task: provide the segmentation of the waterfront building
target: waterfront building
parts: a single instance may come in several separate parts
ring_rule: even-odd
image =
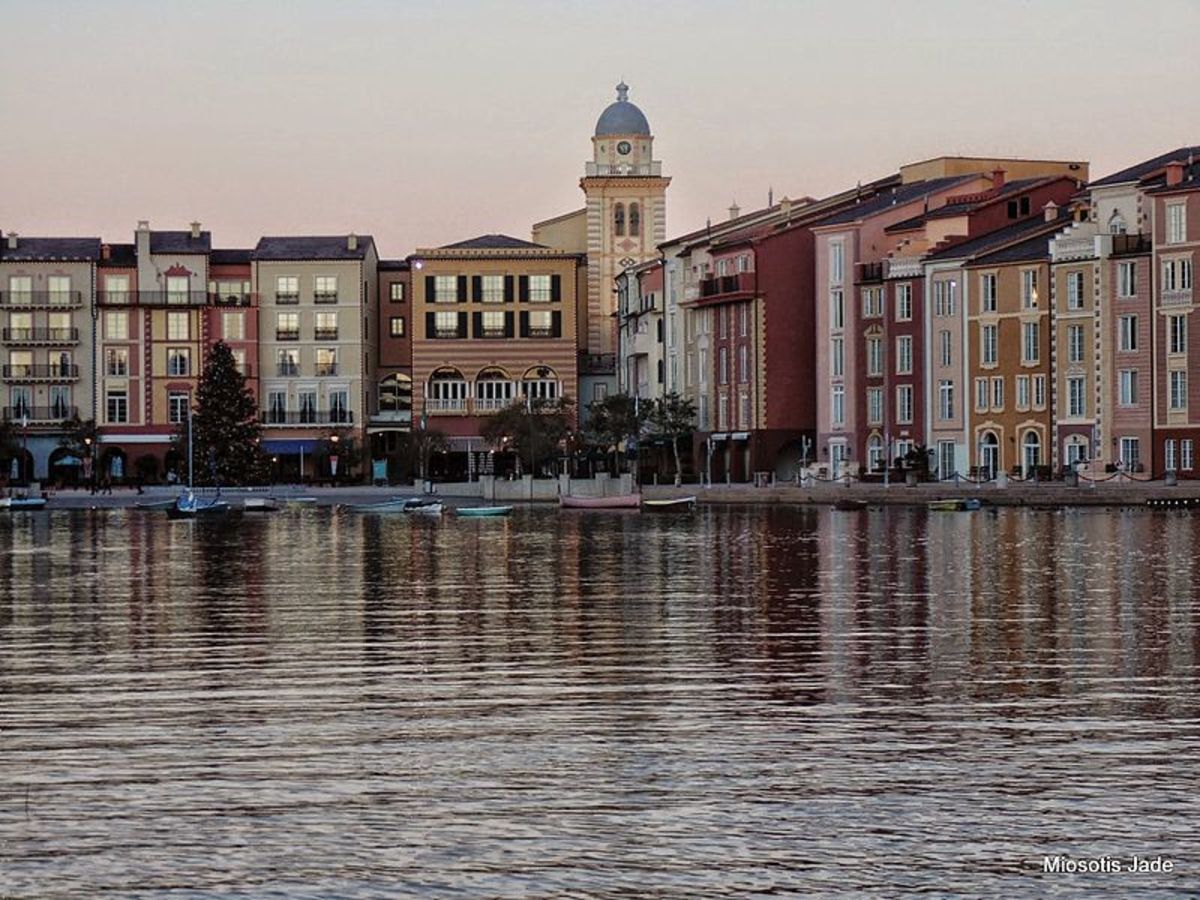
[[[401,477],[411,474],[405,443],[412,424],[412,362],[411,269],[408,260],[379,260],[378,273],[378,355],[373,401],[368,428],[372,460],[384,460],[390,476]]]
[[[577,391],[582,403],[589,403],[617,389],[616,373],[618,342],[614,280],[621,271],[658,256],[657,245],[666,239],[666,191],[671,179],[662,175],[662,163],[653,158],[653,137],[646,115],[628,99],[629,88],[623,82],[617,86],[617,99],[605,108],[596,123],[592,139],[593,154],[579,183],[586,199],[584,208],[533,224],[532,240],[536,244],[586,256],[586,290],[580,322],[581,382]]]
[[[3,418],[15,425],[22,449],[9,470],[0,473],[1,478],[26,482],[32,479],[74,480],[75,460],[60,447],[64,421],[77,416],[85,420],[93,417],[92,372],[94,361],[93,320],[92,316],[100,238],[23,237],[11,232],[0,236],[0,325],[4,356],[1,371]]]
[[[258,357],[259,339],[258,298],[253,289],[252,251],[248,249],[213,249],[209,257],[208,303],[202,327],[204,356],[197,363],[197,376],[202,375],[208,352],[219,340],[229,347],[238,369],[245,378],[247,387],[258,401],[259,397],[259,379],[261,372]]]
[[[411,258],[413,339],[412,352],[413,405],[415,415],[448,438],[447,450],[434,461],[440,474],[467,477],[496,471],[496,448],[485,443],[481,431],[486,417],[518,401],[575,398],[578,381],[579,322],[586,314],[587,281],[586,256],[502,235],[486,235],[437,248],[418,249]]]
[[[352,442],[355,450],[342,449],[340,456],[350,456],[365,446],[367,416],[374,402],[378,357],[378,257],[373,239],[366,235],[262,237],[253,254],[253,280],[260,299],[259,359],[263,449],[272,456],[277,478],[294,479],[332,476],[330,458],[337,450],[332,438]]]
[[[618,391],[650,402],[665,395],[665,363],[664,268],[661,258],[629,267],[617,276],[619,354]]]

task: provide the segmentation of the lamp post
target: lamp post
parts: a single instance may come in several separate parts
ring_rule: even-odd
[[[24,477],[23,479],[28,487],[31,480],[30,473],[25,472],[25,466],[27,465],[28,453],[27,444],[28,446],[28,413],[23,411],[21,421],[23,433],[22,473]]]
[[[330,438],[332,448],[329,459],[331,478],[336,483],[338,460],[339,462],[338,451],[339,435],[335,433]]]
[[[85,482],[91,487],[93,480],[92,436],[84,436],[85,454],[83,462]]]

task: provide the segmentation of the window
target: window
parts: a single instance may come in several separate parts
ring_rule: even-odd
[[[939,440],[937,445],[938,477],[946,479],[952,476],[956,470],[956,445],[954,441]]]
[[[170,304],[187,304],[189,297],[190,281],[187,276],[168,276],[166,280],[166,302]]]
[[[954,418],[954,383],[950,380],[939,380],[939,419],[944,420],[950,420]]]
[[[9,290],[11,302],[15,305],[29,305],[32,301],[32,277],[28,276],[10,276],[9,281]]]
[[[881,338],[873,337],[867,340],[867,374],[870,376],[879,376],[883,375],[883,342]]]
[[[1082,272],[1070,272],[1067,276],[1067,307],[1071,310],[1079,310],[1084,308],[1084,276]]]
[[[744,337],[748,335],[749,321],[749,311],[750,307],[748,303],[743,303],[739,305],[739,330],[740,336]]]
[[[480,323],[482,330],[482,336],[487,337],[506,337],[506,314],[502,311],[487,310],[480,314]]]
[[[458,301],[458,277],[454,275],[436,275],[434,279],[434,292],[433,303],[453,303]]]
[[[1033,404],[1034,408],[1044,408],[1046,404],[1046,379],[1044,375],[1035,375],[1032,380],[1033,390]]]
[[[743,254],[737,257],[737,271],[740,273],[748,271],[748,256]]]
[[[129,371],[129,351],[125,348],[108,348],[105,354],[105,369],[106,375],[114,377],[123,377],[128,375]]]
[[[1179,257],[1163,260],[1162,275],[1162,291],[1190,291],[1192,287],[1192,261],[1188,258]]]
[[[405,284],[402,282],[392,282],[389,287],[389,298],[391,302],[403,302],[405,299]]]
[[[933,286],[935,315],[942,317],[956,315],[956,281],[950,280],[935,281]]]
[[[912,318],[912,285],[909,283],[895,285],[895,321],[910,321]]]
[[[896,388],[896,421],[900,424],[911,424],[913,419],[913,387],[910,385],[901,385]]]
[[[844,299],[842,290],[835,290],[830,293],[831,323],[831,328],[840,330],[845,327],[845,321]]]
[[[505,275],[483,275],[481,279],[481,301],[485,303],[503,303],[505,299]]]
[[[107,339],[114,340],[128,340],[128,315],[124,312],[116,312],[110,311],[105,313],[105,334]]]
[[[625,236],[625,207],[623,203],[617,203],[614,207],[614,234],[617,236]]]
[[[640,205],[636,202],[631,202],[629,208],[629,232],[630,236],[635,237],[640,236],[641,232]]]
[[[831,350],[830,365],[831,377],[840,377],[844,376],[844,339],[841,337],[834,337],[831,341]]]
[[[832,389],[831,406],[831,418],[832,424],[836,427],[841,427],[845,420],[845,389],[843,385],[834,385]]]
[[[1021,282],[1022,286],[1021,290],[1022,306],[1023,309],[1031,309],[1036,308],[1038,303],[1037,274],[1036,270],[1022,270],[1021,275]]]
[[[318,312],[315,317],[314,336],[315,340],[336,340],[338,336],[338,316],[336,312]]]
[[[1005,401],[1005,379],[1001,376],[994,376],[991,380],[991,407],[993,410],[1000,411],[1004,409]]]
[[[319,303],[336,303],[338,299],[338,280],[336,276],[316,276],[314,287],[314,302]]]
[[[1169,395],[1170,409],[1175,411],[1188,409],[1187,389],[1187,371],[1170,371],[1169,376]]]
[[[1137,351],[1137,333],[1138,317],[1135,315],[1125,315],[1119,317],[1119,338],[1118,349],[1122,351]]]
[[[875,425],[880,425],[883,421],[883,388],[870,388],[867,392],[867,412],[868,424]]]
[[[992,366],[997,364],[998,338],[998,326],[987,324],[981,326],[981,365]]]
[[[728,384],[728,359],[726,346],[719,349],[719,384]]]
[[[390,317],[389,322],[389,335],[394,338],[399,338],[403,337],[405,333],[404,326],[405,321],[403,317]]]
[[[549,275],[531,275],[528,279],[528,286],[529,290],[528,297],[529,301],[534,302],[549,302],[553,300],[552,291],[552,277]]]
[[[315,374],[319,377],[328,377],[337,375],[337,348],[316,348],[316,367]]]
[[[842,284],[844,277],[844,245],[839,241],[830,243],[829,247],[830,251],[830,284]]]
[[[286,391],[272,390],[267,393],[267,423],[282,423],[286,421]]]
[[[1068,363],[1082,363],[1084,358],[1084,330],[1082,325],[1069,325],[1067,329],[1068,359]]]
[[[50,387],[50,410],[52,418],[60,420],[70,418],[74,412],[72,407],[71,388],[67,386],[56,385]]]
[[[298,400],[299,412],[298,420],[302,423],[315,423],[317,420],[317,395],[315,390],[304,390],[298,392],[297,396]]]
[[[912,336],[899,336],[896,341],[896,374],[911,374],[913,363],[913,340]]]
[[[996,312],[997,308],[997,276],[994,274],[984,274],[980,276],[980,306],[981,312]]]
[[[170,392],[168,395],[168,418],[171,423],[181,423],[186,421],[188,417],[189,403],[189,394],[185,392]]]
[[[882,288],[864,288],[862,293],[863,297],[863,314],[864,318],[882,317]]]
[[[1025,322],[1022,329],[1022,363],[1033,364],[1038,362],[1040,358],[1039,343],[1039,327],[1037,322]]]
[[[744,383],[748,382],[748,351],[746,346],[743,345],[738,348],[738,383]]]
[[[533,337],[553,337],[553,313],[549,310],[530,310],[528,314],[528,336]]]
[[[1138,401],[1138,375],[1137,370],[1129,370],[1119,371],[1119,406],[1135,406]]]
[[[167,371],[169,376],[188,376],[190,373],[190,348],[168,348],[167,353]]]
[[[1120,437],[1120,460],[1128,469],[1136,469],[1140,461],[1140,440],[1135,437]]]
[[[238,348],[231,350],[236,370],[243,375],[248,374],[246,366],[246,350]]]
[[[1168,205],[1166,209],[1167,235],[1167,242],[1171,244],[1183,243],[1186,239],[1186,217],[1185,206],[1181,203]]]
[[[1168,317],[1169,354],[1181,354],[1186,353],[1187,345],[1187,317],[1183,315],[1173,315]]]
[[[950,330],[943,330],[939,332],[939,347],[940,365],[944,367],[948,367],[952,365],[952,336]]]
[[[1181,469],[1188,472],[1194,468],[1194,444],[1193,439],[1184,439],[1180,441]]]
[[[1081,376],[1067,377],[1068,409],[1068,417],[1081,417],[1086,415],[1085,379]]]
[[[281,349],[277,351],[277,374],[280,376],[295,376],[299,374],[299,351],[296,349]]]
[[[988,378],[984,377],[975,378],[975,407],[976,411],[983,411],[987,409],[989,396]]]
[[[1176,471],[1177,467],[1176,454],[1177,442],[1173,439],[1167,439],[1164,443],[1164,469],[1167,471]]]
[[[1130,298],[1136,296],[1136,273],[1135,262],[1122,262],[1118,264],[1118,296],[1125,298]]]
[[[113,424],[122,424],[128,422],[128,401],[125,389],[111,389],[106,392],[106,422]]]
[[[1019,410],[1027,410],[1030,405],[1030,380],[1028,375],[1019,375],[1015,377],[1016,391],[1016,408]]]
[[[105,278],[105,298],[107,302],[118,303],[127,303],[129,300],[130,285],[129,277],[124,275],[107,275]]]
[[[294,304],[299,302],[299,278],[295,276],[277,276],[276,280],[275,299],[277,304]]]
[[[226,341],[233,340],[239,341],[244,340],[244,315],[240,312],[224,312],[222,316],[222,333],[223,337]]]
[[[334,423],[349,423],[352,419],[349,408],[349,392],[343,388],[330,389],[327,395],[327,406],[329,413],[329,422]]]
[[[70,304],[71,298],[71,279],[66,276],[47,276],[47,285],[48,300],[51,305],[58,305],[65,306]]]
[[[439,311],[434,314],[434,333],[433,337],[440,338],[455,338],[459,337],[459,320],[457,312],[447,311]]]
[[[290,312],[285,313],[277,313],[276,340],[299,340],[299,317],[298,313]]]
[[[718,329],[719,337],[723,339],[728,337],[728,320],[724,309],[718,309],[715,311],[718,321]]]
[[[169,340],[188,340],[190,332],[190,314],[185,312],[173,312],[167,314],[167,336]]]

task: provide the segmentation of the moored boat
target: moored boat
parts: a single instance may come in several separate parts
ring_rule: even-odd
[[[210,499],[204,499],[197,497],[193,492],[189,491],[180,496],[172,506],[167,509],[167,515],[171,519],[221,518],[229,515],[231,508],[228,502],[215,497]]]
[[[176,504],[176,498],[166,498],[162,499],[139,501],[135,503],[135,508],[145,510],[167,510]]]
[[[463,517],[493,517],[508,516],[513,510],[513,506],[490,506],[488,507],[460,507],[455,510],[456,515]]]
[[[247,512],[272,512],[278,510],[279,507],[274,498],[266,497],[247,497],[243,503],[243,509]]]
[[[6,498],[0,498],[0,508],[11,511],[30,510],[35,510],[44,508],[47,503],[46,499],[42,497],[10,497]]]
[[[695,505],[698,499],[694,496],[688,496],[686,497],[664,499],[647,499],[642,501],[642,506],[647,509],[663,511],[678,510],[691,510]]]
[[[605,497],[578,497],[567,495],[560,495],[560,507],[565,508],[588,509],[637,509],[641,507],[641,497],[637,494]]]
[[[285,506],[298,508],[313,507],[317,505],[317,498],[314,496],[295,496],[284,498],[282,502]]]
[[[978,510],[981,505],[981,501],[977,498],[950,498],[930,501],[927,508],[932,511],[967,511]]]
[[[867,501],[862,499],[848,498],[843,498],[834,502],[833,506],[835,510],[846,511],[859,511],[867,509],[868,505]]]

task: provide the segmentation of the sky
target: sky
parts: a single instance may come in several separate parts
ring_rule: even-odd
[[[622,78],[650,122],[668,188],[668,236],[722,220],[735,200],[744,211],[765,205],[768,196],[820,196],[893,172],[905,162],[946,154],[1089,160],[1093,178],[1185,144],[1200,144],[1200,0],[1128,0],[840,2],[672,2],[497,2],[136,0],[0,0],[4,50],[0,57],[0,231],[129,241],[139,218],[166,230],[200,219],[219,247],[251,246],[263,234],[372,234],[385,258],[490,232],[529,238],[531,223],[583,206],[579,185],[596,120]]]

